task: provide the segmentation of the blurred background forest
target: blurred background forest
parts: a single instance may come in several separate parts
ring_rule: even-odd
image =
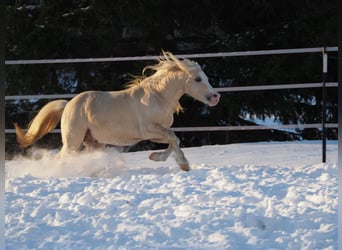
[[[32,59],[87,58],[130,56],[160,55],[162,49],[178,54],[318,47],[327,46],[337,46],[337,1],[297,0],[274,1],[268,0],[198,0],[194,1],[174,0],[101,0],[40,0],[18,1],[6,1],[6,60]],[[319,123],[322,119],[322,90],[318,88],[308,89],[242,92],[224,92],[218,106],[210,109],[188,97],[182,97],[181,102],[185,109],[184,113],[175,116],[174,127],[187,126],[221,126],[252,125],[256,123],[250,117],[261,120],[270,119],[279,124],[294,124]],[[87,90],[120,90],[131,79],[130,75],[140,75],[143,67],[157,62],[154,61],[138,61],[132,62],[81,63],[69,64],[25,65],[6,65],[5,95],[53,94],[77,93]],[[316,53],[289,55],[213,58],[195,59],[204,69],[213,87],[244,86],[289,83],[322,82],[322,54]],[[183,146],[195,146],[207,144],[222,144],[252,141],[318,139],[322,136],[320,129],[302,129],[294,131],[279,131],[275,130],[255,131],[177,132]],[[12,122],[16,122],[25,127],[30,120],[48,100],[6,100],[6,128],[13,128]],[[328,88],[327,123],[337,123],[337,88]],[[337,81],[337,54],[332,52],[329,56],[329,70],[328,81]],[[59,147],[61,143],[59,134],[51,134],[39,144],[45,147]],[[6,134],[6,152],[11,153],[19,151],[13,134]],[[154,148],[158,146],[145,142],[130,149]],[[337,129],[328,129],[328,139],[337,139]]]

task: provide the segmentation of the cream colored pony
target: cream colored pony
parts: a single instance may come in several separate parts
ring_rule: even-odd
[[[214,106],[219,102],[220,96],[210,85],[207,77],[196,62],[187,59],[179,60],[171,52],[163,52],[163,57],[157,65],[146,67],[143,72],[147,69],[155,71],[151,76],[138,79],[125,90],[109,92],[95,91],[88,91],[79,94],[69,101],[63,100],[55,100],[45,105],[31,122],[26,133],[15,123],[17,139],[22,148],[29,146],[55,128],[61,120],[61,131],[63,146],[60,153],[62,157],[67,153],[80,150],[82,143],[88,147],[95,148],[101,147],[107,144],[119,146],[131,145],[143,140],[150,140],[154,142],[169,144],[165,151],[152,153],[149,158],[155,161],[165,161],[173,151],[176,161],[182,170],[189,171],[189,164],[179,146],[179,140],[170,128],[173,122],[173,114],[181,109],[179,100],[185,93],[210,106]]]

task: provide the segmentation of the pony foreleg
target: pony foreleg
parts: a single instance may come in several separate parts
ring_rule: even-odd
[[[149,159],[153,160],[154,161],[166,161],[169,156],[171,155],[172,151],[172,147],[169,145],[167,149],[165,151],[161,152],[154,152],[150,154]]]
[[[176,161],[182,170],[186,171],[190,170],[188,161],[185,157],[183,151],[180,149],[179,144],[180,142],[178,138],[174,133],[174,132],[160,126],[153,125],[155,126],[149,128],[151,132],[150,132],[153,137],[152,141],[158,142],[167,143],[169,144],[168,148],[163,152],[152,153],[149,158],[152,160],[157,161],[161,161],[166,160],[168,156],[172,153],[172,150],[174,152],[174,156]]]
[[[182,170],[187,171],[191,170],[190,169],[188,160],[186,159],[184,154],[182,150],[181,150],[179,146],[180,140],[179,142],[178,136],[177,138],[175,134],[173,139],[173,141],[171,145],[173,146],[173,150],[175,154],[175,159],[178,164]],[[172,133],[174,134],[173,131]]]
[[[150,154],[149,159],[153,160],[154,161],[166,161],[166,160],[170,155],[173,152],[171,151],[175,151],[175,159],[178,164],[182,170],[187,171],[189,171],[190,170],[188,161],[187,160],[184,155],[183,151],[178,146],[176,150],[172,150],[175,148],[173,148],[170,143],[169,146],[165,151],[161,152],[154,152]]]

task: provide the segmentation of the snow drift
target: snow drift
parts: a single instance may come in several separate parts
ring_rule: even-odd
[[[113,149],[89,154],[84,153],[61,160],[56,160],[54,153],[42,150],[35,150],[30,158],[19,157],[6,163],[6,249],[337,249],[337,198],[338,194],[337,175],[337,142],[333,141],[328,143],[327,163],[321,163],[321,142],[248,143],[183,149],[193,168],[188,172],[180,171],[173,159],[166,162],[152,162],[148,160],[149,152],[124,153],[120,154]]]

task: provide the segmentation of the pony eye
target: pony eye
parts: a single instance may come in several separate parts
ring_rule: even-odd
[[[200,82],[202,79],[200,77],[196,77],[195,80],[196,82]]]

